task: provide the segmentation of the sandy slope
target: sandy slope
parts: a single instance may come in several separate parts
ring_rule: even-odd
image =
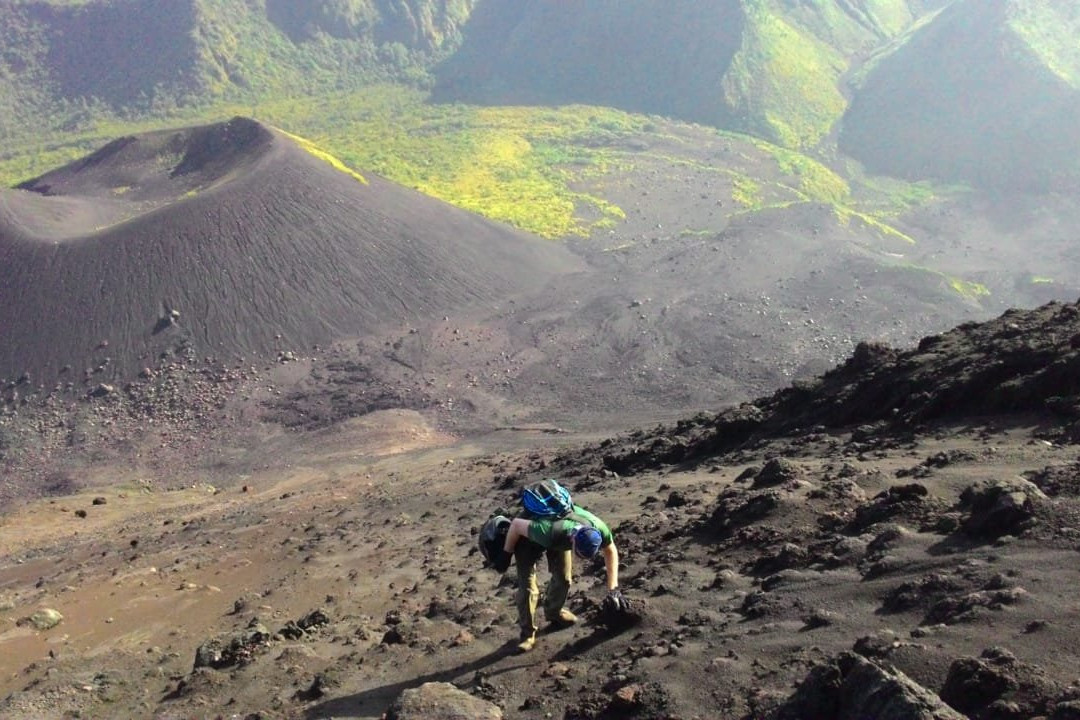
[[[129,379],[164,350],[186,342],[201,354],[264,355],[283,347],[303,349],[389,324],[399,326],[537,287],[550,274],[574,269],[577,263],[559,247],[505,228],[372,176],[362,182],[302,150],[293,141],[251,121],[237,119],[225,124],[124,139],[86,158],[4,194],[0,242],[0,332],[7,340],[0,349],[0,375],[15,378],[30,370],[38,384]]]
[[[441,434],[416,413],[384,413],[267,445],[261,468],[222,487],[162,488],[132,484],[34,504],[4,519],[3,614],[3,710],[15,719],[79,713],[124,717],[378,718],[400,692],[428,681],[448,681],[501,707],[506,717],[619,718],[865,717],[868,706],[905,717],[951,717],[942,699],[974,718],[1067,717],[1077,692],[1076,555],[1080,506],[1072,428],[1076,387],[1043,383],[1045,370],[1075,361],[1078,307],[1055,305],[950,333],[906,353],[864,350],[816,386],[787,391],[740,409],[598,442],[532,431],[505,431],[465,441]],[[472,532],[483,516],[498,504],[513,505],[520,484],[548,473],[562,476],[580,500],[613,523],[623,559],[622,583],[644,620],[626,632],[611,634],[594,624],[602,585],[600,567],[581,567],[569,604],[585,621],[577,628],[543,635],[534,653],[514,656],[508,643],[516,638],[509,582],[480,567]],[[241,636],[255,617],[272,636],[247,646],[237,664],[193,670],[196,648],[214,638]],[[852,651],[869,663],[876,706],[839,681]],[[43,605],[61,610],[66,620],[51,631],[35,632],[15,622]],[[925,713],[884,673],[897,671],[921,689]],[[899,385],[911,401],[882,418],[880,401]],[[1026,404],[1009,413],[993,403],[1014,389]],[[313,625],[289,636],[289,622]]]

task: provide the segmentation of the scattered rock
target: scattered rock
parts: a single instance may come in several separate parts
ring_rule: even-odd
[[[89,392],[89,395],[94,398],[99,398],[108,396],[115,392],[115,387],[111,385],[103,383],[100,383]]]
[[[935,695],[897,670],[884,668],[865,658],[851,653],[844,653],[831,662],[815,667],[790,698],[776,711],[771,720],[805,720],[810,719],[855,720],[965,720],[964,716],[951,708]]]
[[[962,530],[970,536],[995,538],[1006,535],[1018,535],[1028,528],[1034,521],[1035,503],[1047,498],[1032,482],[1020,479],[1008,481],[989,481],[975,484],[965,489],[960,498],[962,506],[970,509],[968,517],[963,521]]]
[[[784,543],[783,545],[760,557],[753,563],[750,572],[755,575],[770,575],[783,570],[801,567],[806,564],[808,557],[808,552],[805,547],[792,543]]]
[[[916,580],[904,582],[886,595],[882,604],[882,611],[892,613],[901,612],[920,607],[929,607],[949,595],[964,590],[965,586],[962,582],[943,573],[932,573]]]
[[[740,528],[750,525],[769,516],[780,506],[780,497],[774,491],[748,497],[738,492],[726,492],[720,496],[718,505],[707,522],[708,528],[721,537],[728,537]]]
[[[468,645],[476,641],[474,636],[468,629],[462,629],[453,639],[451,642],[451,647],[456,647]]]
[[[903,540],[907,536],[911,534],[909,530],[901,525],[897,524],[888,524],[883,527],[869,544],[867,550],[869,555],[879,557],[886,552],[897,547]]]
[[[542,677],[549,678],[565,678],[570,676],[571,672],[570,666],[565,663],[559,662],[555,662],[548,666],[541,674]]]
[[[412,689],[405,690],[388,709],[385,716],[386,720],[502,720],[504,715],[500,707],[490,702],[473,696],[448,683],[431,682]]]
[[[1080,720],[1080,701],[1076,700],[1068,700],[1056,704],[1048,720]]]
[[[40,631],[50,630],[60,624],[64,619],[63,615],[58,611],[50,608],[44,608],[38,610],[28,617],[20,619],[17,624],[21,626],[26,625],[30,625]]]
[[[895,632],[887,629],[871,635],[860,637],[855,643],[853,647],[854,652],[871,660],[886,658],[890,653],[901,644]]]
[[[1080,463],[1073,463],[1065,465],[1048,466],[1040,471],[1027,474],[1028,479],[1049,497],[1080,497]]]
[[[804,618],[804,630],[811,630],[819,628],[831,626],[836,622],[837,617],[833,612],[822,609],[816,609]]]
[[[408,639],[406,634],[401,626],[395,625],[386,631],[381,639],[381,643],[388,645],[394,645],[406,643]]]
[[[216,669],[246,664],[252,660],[259,648],[266,646],[270,638],[269,630],[254,620],[245,631],[239,634],[211,639],[198,647],[196,651],[193,669],[208,667]]]
[[[675,508],[685,506],[690,502],[683,493],[676,491],[672,491],[669,495],[665,503],[665,507],[670,508]]]
[[[297,691],[296,696],[297,699],[304,702],[310,702],[324,697],[330,689],[335,687],[339,684],[332,680],[322,673],[317,673],[310,684],[307,688]]]
[[[1020,661],[1008,650],[997,646],[983,651],[979,658],[961,658],[952,663],[940,694],[941,698],[951,706],[974,720],[998,720],[1002,718],[1030,718],[1047,715],[1063,690],[1058,685],[1047,680],[1040,668]]]
[[[632,711],[636,709],[640,703],[643,689],[641,685],[635,684],[631,684],[619,688],[614,694],[609,708],[613,710]]]
[[[754,479],[752,487],[758,489],[782,485],[790,485],[802,478],[803,472],[797,464],[784,458],[775,458],[766,462],[764,466]]]
[[[324,611],[317,608],[295,622],[301,629],[305,630],[329,624],[331,620],[328,614]]]
[[[878,523],[893,522],[909,518],[923,518],[934,514],[927,487],[918,482],[904,485],[896,485],[876,495],[870,502],[860,506],[856,510],[855,517],[846,530],[849,534],[860,534]]]

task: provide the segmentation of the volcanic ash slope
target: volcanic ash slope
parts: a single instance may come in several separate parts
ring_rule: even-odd
[[[384,324],[411,322],[537,289],[554,273],[576,269],[576,260],[559,246],[483,219],[375,176],[352,173],[308,144],[249,119],[235,118],[229,122],[118,139],[87,157],[0,194],[0,377],[16,378],[27,372],[35,385],[74,380],[81,372],[89,382],[92,352],[99,368],[104,343],[109,360],[93,381],[124,378],[153,363],[156,353],[186,343],[199,351],[227,358],[287,348],[302,348],[368,332]]]

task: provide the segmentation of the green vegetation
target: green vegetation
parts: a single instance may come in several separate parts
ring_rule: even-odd
[[[835,210],[838,218],[842,224],[848,224],[851,220],[856,219],[879,232],[884,237],[889,237],[899,239],[908,244],[916,244],[915,239],[891,226],[879,219],[871,215],[848,208],[837,206]]]
[[[974,300],[982,296],[989,296],[990,292],[988,288],[982,284],[968,281],[954,277],[948,277],[950,287],[958,293],[968,299]]]
[[[751,140],[757,149],[772,156],[775,160],[779,171],[783,174],[792,176],[798,180],[798,185],[793,189],[805,200],[834,204],[846,202],[849,198],[851,192],[848,182],[835,172],[820,162],[808,156],[755,138]]]
[[[1056,0],[1026,0],[1019,2],[1012,0],[1008,6],[1008,26],[1035,54],[1050,70],[1074,88],[1080,88],[1080,44],[1076,41],[1080,34],[1080,6],[1074,3],[1063,3]]]
[[[870,36],[876,39],[892,37],[904,31],[916,18],[908,0],[862,0],[856,3],[839,0],[821,0],[797,4],[773,1],[773,12],[784,14],[794,24],[847,55],[857,54],[865,50]]]
[[[763,207],[761,200],[761,184],[747,176],[739,176],[735,178],[732,195],[734,201],[748,210],[757,210]]]
[[[894,34],[890,34],[891,39],[878,47],[855,68],[849,79],[849,83],[855,87],[862,85],[868,75],[885,59],[902,48],[926,26],[932,22],[942,10],[938,9],[927,13],[917,18]]]
[[[608,174],[632,169],[633,164],[648,159],[717,173],[732,182],[732,201],[746,213],[802,202],[830,204],[844,223],[856,219],[885,236],[915,242],[889,225],[889,215],[935,197],[933,188],[892,181],[872,193],[877,198],[889,193],[893,199],[872,210],[864,202],[856,209],[849,184],[829,167],[806,155],[760,140],[731,133],[718,133],[735,147],[751,147],[758,153],[735,152],[724,165],[706,165],[677,156],[627,149],[621,139],[653,135],[658,143],[678,143],[678,137],[663,134],[653,119],[609,109],[581,106],[554,108],[485,108],[455,104],[429,104],[426,91],[399,85],[379,85],[360,90],[296,97],[264,97],[241,104],[227,102],[178,110],[163,118],[124,119],[103,112],[77,134],[45,133],[41,139],[0,149],[0,183],[14,184],[89,153],[115,137],[170,127],[213,122],[237,115],[251,116],[292,136],[302,148],[362,182],[370,171],[458,206],[551,239],[616,227],[625,217],[624,211],[601,196],[603,192],[586,193],[573,189],[584,181],[601,189]],[[758,167],[771,160],[772,168]]]
[[[957,186],[937,186],[927,181],[913,182],[908,182],[892,178],[858,175],[857,180],[858,184],[872,191],[877,195],[885,199],[888,204],[899,210],[924,206],[946,195],[954,195],[968,192],[969,188]]]
[[[416,4],[429,8],[398,24],[391,0],[314,0],[301,4],[280,0],[240,3],[230,0],[176,0],[166,21],[141,13],[139,1],[123,7],[147,23],[146,56],[126,59],[138,72],[75,72],[85,61],[112,57],[65,45],[27,1],[1,9],[0,128],[7,141],[0,149],[0,184],[12,185],[87,154],[116,137],[170,127],[215,122],[237,115],[250,116],[288,132],[302,148],[362,182],[369,171],[462,207],[546,237],[580,235],[617,226],[626,214],[602,196],[605,178],[649,157],[677,164],[691,161],[626,149],[625,138],[653,135],[661,144],[675,138],[659,135],[657,120],[616,110],[576,105],[553,108],[487,107],[428,103],[432,65],[453,51],[476,0]],[[930,187],[895,182],[882,202],[880,189],[854,193],[849,182],[812,155],[828,145],[832,127],[847,105],[838,88],[849,54],[908,29],[915,20],[907,0],[820,1],[796,4],[772,0],[744,0],[747,22],[741,46],[714,92],[722,92],[728,108],[746,118],[744,129],[768,136],[773,142],[720,132],[744,148],[748,140],[762,156],[737,151],[728,163],[695,167],[724,176],[732,185],[732,201],[745,213],[807,201],[832,206],[843,222],[857,220],[888,236],[914,241],[888,224],[897,212],[935,197]],[[50,0],[52,23],[109,12],[117,3]],[[71,57],[73,69],[52,77],[43,70],[52,51]],[[601,190],[581,193],[584,183]]]
[[[794,149],[811,148],[820,143],[848,106],[838,87],[839,76],[846,70],[846,62],[841,54],[813,36],[800,30],[771,9],[767,0],[749,0],[746,4],[748,21],[743,43],[723,81],[725,99],[730,107],[746,109],[750,116],[750,128],[760,129],[765,136],[783,146]]]
[[[65,137],[63,133],[46,134],[41,141],[9,146],[0,153],[0,183],[12,185],[87,154],[116,137],[174,126],[213,122],[236,115],[250,115],[291,135],[305,150],[365,183],[361,170],[367,170],[462,207],[546,237],[587,234],[593,227],[610,227],[625,216],[622,210],[604,199],[571,190],[572,180],[603,174],[622,161],[607,147],[613,138],[641,131],[648,120],[614,110],[579,106],[555,109],[499,108],[427,104],[425,92],[406,87],[387,85],[323,96],[270,99],[243,105],[228,103],[179,110],[168,117],[145,120],[126,120],[105,116],[80,133]],[[580,219],[584,215],[597,216],[590,224]]]
[[[276,128],[299,145],[303,149],[310,154],[322,160],[338,170],[352,177],[365,185],[369,183],[362,175],[345,165],[336,157],[330,153],[324,150],[314,143],[307,139],[280,129]]]
[[[910,5],[903,0],[867,0],[862,3],[866,17],[872,22],[874,27],[880,28],[890,35],[895,35],[900,33],[916,19],[912,15]]]
[[[312,139],[349,167],[366,169],[451,203],[549,238],[589,232],[579,217],[578,206],[590,206],[603,222],[623,219],[623,211],[601,198],[572,191],[568,185],[576,178],[602,171],[613,159],[598,140],[623,133],[639,131],[645,119],[612,110],[575,106],[557,109],[497,108],[427,104],[422,92],[383,85],[360,93],[335,94],[316,99],[270,103],[256,108],[257,117]]]
[[[749,211],[780,207],[796,202],[816,202],[830,205],[841,224],[846,225],[855,220],[876,231],[881,237],[898,239],[909,244],[915,244],[915,239],[887,223],[888,216],[897,212],[902,208],[908,208],[928,202],[935,195],[929,186],[891,181],[892,201],[885,204],[885,210],[870,212],[853,207],[851,187],[842,177],[821,163],[805,155],[756,139],[749,139],[759,150],[772,156],[781,175],[799,181],[796,186],[781,186],[798,200],[765,205],[763,198],[763,188],[759,182],[745,177],[736,178],[733,199]]]
[[[892,266],[900,269],[920,273],[927,273],[941,279],[949,288],[969,301],[978,301],[979,298],[991,295],[989,288],[980,283],[965,280],[961,278],[944,273],[940,271],[910,263],[900,263]]]
[[[403,13],[393,0],[266,0],[246,3],[233,0],[176,0],[163,5],[148,0],[83,2],[68,0],[40,0],[0,6],[0,134],[20,144],[54,133],[68,141],[109,121],[134,122],[141,127],[158,119],[190,116],[193,109],[199,117],[212,116],[211,109],[222,103],[254,104],[264,99],[318,95],[331,91],[356,90],[384,81],[424,88],[431,86],[430,68],[455,49],[475,0],[411,0],[412,12]],[[90,44],[77,29],[92,26],[98,34]]]

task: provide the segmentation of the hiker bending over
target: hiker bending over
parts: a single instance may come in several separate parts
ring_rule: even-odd
[[[542,555],[546,554],[551,577],[545,593],[544,609],[545,619],[558,626],[566,627],[576,622],[576,616],[564,607],[571,582],[572,553],[583,559],[590,559],[602,551],[605,563],[608,594],[603,603],[621,611],[629,606],[618,588],[619,555],[610,529],[600,518],[574,504],[570,513],[558,519],[535,519],[515,518],[510,523],[502,551],[493,563],[498,572],[506,572],[513,556],[517,566],[518,587],[516,599],[521,638],[518,649],[525,653],[535,646],[537,628],[536,611],[539,599],[536,565]]]

